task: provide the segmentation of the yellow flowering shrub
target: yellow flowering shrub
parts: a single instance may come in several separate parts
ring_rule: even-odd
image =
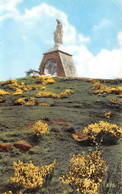
[[[16,80],[9,80],[1,82],[2,86],[3,85],[13,84],[16,83]]]
[[[21,94],[22,91],[28,91],[37,89],[41,89],[42,87],[40,84],[36,85],[38,84],[30,85],[25,85],[24,82],[23,82],[19,84],[18,85],[16,80],[9,80],[1,83],[3,84],[1,85],[7,85],[11,88],[16,90],[16,92],[12,95],[16,95]],[[21,89],[21,93],[20,91]]]
[[[22,83],[18,84],[17,83],[9,84],[9,87],[17,90],[28,91],[39,89],[42,89],[42,87],[39,83],[39,85],[36,84],[32,85],[25,85],[23,81]]]
[[[35,84],[33,85],[26,85],[22,88],[24,92],[25,91],[29,91],[38,89],[42,89],[42,86],[40,85]]]
[[[83,133],[87,135],[90,140],[91,138],[94,142],[95,141],[97,137],[100,133],[111,134],[109,135],[114,136],[118,139],[122,137],[122,129],[116,125],[115,124],[111,124],[107,122],[103,121],[99,121],[98,123],[91,124],[84,128]]]
[[[70,184],[78,193],[85,194],[97,194],[99,186],[102,181],[103,177],[107,167],[106,162],[100,158],[102,151],[95,151],[88,155],[82,154],[74,155],[72,159],[71,158],[71,163],[69,167],[69,171],[65,176],[58,178],[61,179],[63,183],[68,184]]]
[[[39,84],[27,85],[23,84],[25,83],[23,82],[19,84],[18,85],[16,80],[9,80],[1,83],[3,84],[1,85],[7,85],[11,88],[15,90],[17,90],[12,94],[14,95],[18,95],[23,93],[23,91],[29,91],[34,90],[43,89],[43,86]],[[51,76],[36,76],[40,79],[40,83],[45,84],[51,84],[55,82]],[[0,89],[0,95],[8,95],[11,93],[5,92],[6,91]]]
[[[1,89],[0,90],[0,95],[3,95],[1,96],[6,95],[10,95],[10,93],[5,91]]]
[[[39,103],[40,106],[48,106],[49,108],[50,104],[46,103]]]
[[[114,93],[119,95],[122,94],[122,87],[109,87],[105,85],[100,83],[99,81],[95,81],[93,85],[93,89],[95,94],[100,94],[98,95],[105,94]]]
[[[15,89],[16,89],[18,85],[16,81],[16,80],[12,83],[7,84],[10,88]]]
[[[7,191],[9,192],[4,192],[4,194],[15,194],[11,192],[13,191]],[[21,190],[18,194],[22,194]]]
[[[70,93],[71,95],[72,91],[68,89],[64,90],[66,91],[60,93],[56,93],[48,92],[45,90],[42,91],[37,93],[37,97],[42,97],[55,98],[67,98],[69,95]]]
[[[21,98],[17,99],[14,103],[16,105],[24,105],[25,103],[25,98]]]
[[[48,124],[42,120],[37,121],[33,126],[32,129],[33,133],[34,133],[38,136],[49,132]]]
[[[122,93],[118,94],[118,97],[121,98],[122,98]]]
[[[113,93],[117,94],[122,95],[122,86],[117,86],[119,87],[113,87],[111,88],[112,92]]]
[[[6,100],[2,97],[0,97],[0,103],[4,102]]]
[[[15,185],[22,186],[24,188],[29,188],[42,187],[45,180],[43,179],[47,176],[52,173],[53,170],[56,164],[56,163],[55,159],[51,164],[46,166],[46,165],[41,167],[37,166],[35,166],[32,162],[31,160],[30,163],[24,163],[19,160],[18,163],[18,165],[14,160],[13,164],[14,170],[14,177],[10,177],[11,181],[17,184]]]
[[[104,114],[105,118],[109,119],[111,115],[111,111],[108,112]]]
[[[20,89],[16,88],[16,92],[15,92],[11,95],[18,95],[23,93],[24,92]]]
[[[29,97],[24,97],[26,98],[20,98],[15,101],[14,104],[17,105],[31,106],[37,105],[36,104],[37,102],[35,98],[33,97],[27,98]]]
[[[55,83],[54,79],[49,75],[47,76],[43,76],[35,75],[31,77],[36,78],[38,78],[43,85],[47,84],[51,84]]]
[[[34,90],[38,89],[42,89],[43,86],[39,84],[33,84],[35,85],[31,85],[32,89]]]
[[[42,88],[43,91],[46,91],[46,87],[44,85]]]
[[[109,99],[110,102],[115,104],[119,101],[115,98],[113,98]]]
[[[39,80],[41,76],[39,75],[35,75],[31,77],[34,78],[39,78]]]
[[[39,77],[40,81],[43,85],[48,84],[52,84],[56,82],[54,80],[51,76],[47,75],[49,76],[41,76]]]

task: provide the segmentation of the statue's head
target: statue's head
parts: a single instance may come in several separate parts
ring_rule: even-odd
[[[56,19],[56,20],[58,24],[61,23],[59,19]]]

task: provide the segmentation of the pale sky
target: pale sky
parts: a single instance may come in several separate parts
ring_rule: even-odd
[[[108,78],[106,79],[122,78],[122,6],[122,0],[0,0],[0,81],[25,77],[25,71],[32,69],[38,70],[44,53],[54,46],[53,34],[56,28],[56,20],[57,18],[62,22],[63,28],[63,46],[73,57],[74,63],[79,77],[98,78]]]

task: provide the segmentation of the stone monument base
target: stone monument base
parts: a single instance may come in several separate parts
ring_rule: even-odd
[[[71,55],[66,52],[65,52],[61,49],[62,50],[57,50],[57,48],[55,49],[50,49],[48,52],[44,53],[44,55],[42,61],[40,65],[39,70],[40,75],[51,75],[53,77],[74,77],[78,76],[76,74],[76,70],[72,59],[72,55]]]

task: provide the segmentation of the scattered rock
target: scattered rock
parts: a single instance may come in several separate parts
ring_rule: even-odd
[[[14,146],[20,150],[20,151],[25,152],[29,151],[32,147],[31,145],[23,141],[18,142],[14,143]]]
[[[84,134],[81,132],[76,132],[73,134],[73,138],[78,141],[83,141],[88,140],[88,136]]]
[[[8,152],[13,150],[12,146],[11,145],[11,144],[4,143],[0,143],[0,151],[3,151]]]

